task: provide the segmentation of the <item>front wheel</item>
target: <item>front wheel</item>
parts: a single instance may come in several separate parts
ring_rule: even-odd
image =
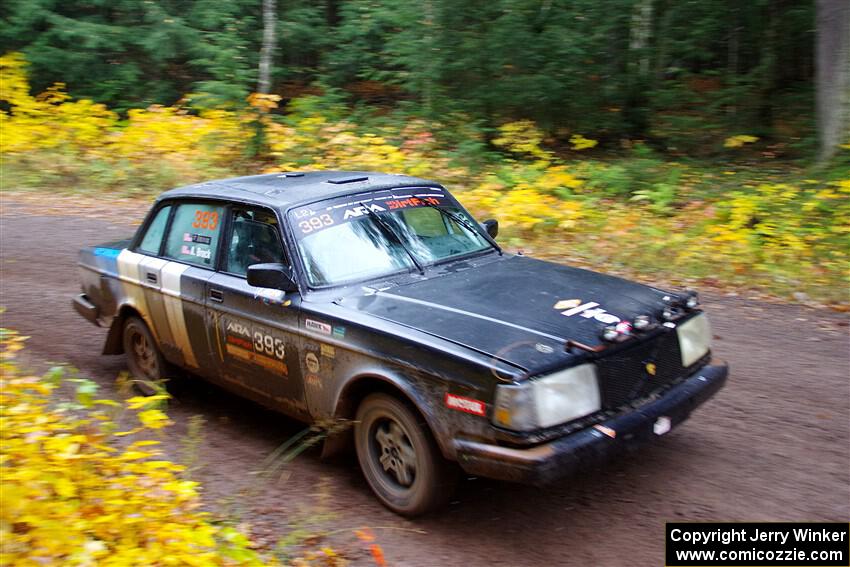
[[[163,389],[167,364],[162,356],[152,335],[144,321],[137,317],[131,316],[126,319],[123,329],[123,345],[127,360],[128,367],[133,378],[133,385],[142,394],[148,396],[155,394]]]
[[[401,515],[411,517],[421,515],[434,510],[447,503],[452,494],[456,480],[456,470],[443,458],[427,426],[415,412],[399,399],[382,393],[376,393],[365,398],[358,408],[354,431],[357,455],[361,468],[368,483],[380,501],[389,509]]]

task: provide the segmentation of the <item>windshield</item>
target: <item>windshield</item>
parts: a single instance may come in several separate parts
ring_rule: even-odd
[[[298,208],[290,212],[290,219],[310,285],[318,287],[339,284],[417,269],[417,263],[425,265],[450,258],[488,249],[492,246],[475,228],[475,221],[440,189],[422,189],[395,189],[333,199]]]

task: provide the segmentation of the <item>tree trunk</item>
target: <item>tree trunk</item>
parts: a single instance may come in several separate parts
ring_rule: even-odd
[[[819,160],[824,163],[835,154],[839,145],[847,141],[850,136],[850,3],[846,0],[818,0],[816,7],[816,102],[817,126],[820,145]]]
[[[628,36],[627,79],[628,83],[626,96],[624,101],[622,117],[627,127],[629,136],[633,138],[644,136],[649,126],[649,117],[647,92],[650,86],[650,61],[651,63],[649,44],[653,27],[653,0],[639,0],[634,6],[628,22]]]
[[[764,39],[761,47],[759,67],[760,69],[759,90],[758,123],[762,131],[758,134],[762,137],[772,137],[774,132],[774,109],[777,81],[778,53],[777,53],[779,18],[782,0],[778,0],[778,2],[767,4],[767,17],[768,21]]]
[[[423,49],[431,52],[431,54],[427,59],[427,68],[423,87],[423,99],[425,115],[429,117],[434,117],[434,109],[435,87],[438,60],[435,52],[436,46],[434,35],[435,23],[434,8],[432,0],[424,0],[422,3],[424,14],[424,23],[423,21],[424,36]]]
[[[652,29],[653,17],[653,0],[641,0],[636,4],[632,14],[630,32],[630,49],[637,53],[631,57],[637,57],[637,72],[641,77],[645,77],[649,73],[650,57],[648,46]],[[635,60],[630,57],[631,62]]]
[[[656,87],[664,80],[668,64],[667,59],[669,48],[670,40],[669,40],[672,16],[675,8],[664,2],[660,2],[657,10],[658,16],[658,27],[654,35],[656,39],[655,46],[654,81]]]
[[[728,87],[732,84],[737,85],[736,80],[738,76],[739,68],[740,44],[740,7],[737,0],[733,0],[730,10],[732,18],[727,49],[727,70],[724,79],[724,86]],[[727,113],[733,117],[737,115],[739,103],[739,90],[735,89],[734,99],[731,104],[727,106]]]
[[[276,0],[263,0],[262,6],[263,16],[263,40],[260,55],[259,66],[258,83],[257,92],[264,94],[269,94],[271,87],[271,73],[276,40]]]

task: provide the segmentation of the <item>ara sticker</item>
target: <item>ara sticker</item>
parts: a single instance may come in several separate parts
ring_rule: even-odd
[[[333,336],[339,338],[344,338],[346,332],[345,327],[341,326],[334,326],[333,329]]]
[[[320,366],[318,358],[314,352],[308,352],[305,357],[305,363],[308,370],[311,374],[316,374],[320,372]]]
[[[446,407],[479,416],[486,416],[486,405],[479,400],[474,399],[453,394],[447,392],[444,399]]]
[[[605,435],[613,439],[616,438],[616,431],[613,429],[606,426],[599,424],[595,424],[593,428]]]
[[[387,209],[376,204],[371,204],[369,205],[360,205],[347,209],[344,213],[343,219],[347,220],[353,217],[358,217],[369,214],[369,211],[376,212],[383,212]]]
[[[314,320],[310,319],[305,319],[305,329],[323,334],[328,335],[332,334],[332,328],[329,324]]]
[[[325,344],[321,344],[320,349],[321,355],[328,358],[335,358],[335,349],[333,346]]]

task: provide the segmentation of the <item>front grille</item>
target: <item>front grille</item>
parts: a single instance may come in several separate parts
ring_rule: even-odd
[[[614,409],[632,400],[643,397],[668,384],[685,374],[685,369],[682,365],[678,338],[675,331],[668,331],[653,339],[629,346],[611,355],[602,357],[597,361],[603,409]],[[647,370],[647,363],[655,363],[656,373],[653,377]]]

